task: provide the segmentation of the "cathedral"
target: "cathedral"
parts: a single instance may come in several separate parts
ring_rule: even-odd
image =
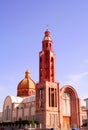
[[[70,85],[66,85],[62,87],[60,87],[59,82],[56,82],[56,57],[53,48],[53,42],[49,32],[48,29],[47,29],[44,34],[44,37],[42,41],[42,48],[40,52],[39,53],[39,79],[38,83],[35,83],[31,77],[30,72],[28,69],[25,73],[24,79],[22,79],[19,83],[17,87],[17,96],[7,96],[4,101],[3,108],[3,112],[2,121],[5,122],[12,122],[20,120],[18,119],[25,120],[35,120],[42,124],[42,128],[71,128],[75,125],[78,129],[80,127],[81,121],[80,122],[81,113],[80,100],[76,91],[74,87]]]

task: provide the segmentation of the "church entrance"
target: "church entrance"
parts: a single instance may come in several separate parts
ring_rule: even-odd
[[[63,128],[69,128],[71,123],[71,118],[68,116],[63,116]]]

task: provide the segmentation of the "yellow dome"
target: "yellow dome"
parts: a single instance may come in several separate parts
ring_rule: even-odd
[[[27,70],[25,73],[25,78],[18,84],[17,91],[17,96],[22,96],[20,97],[27,96],[35,95],[35,82],[31,79],[30,74],[31,73]]]

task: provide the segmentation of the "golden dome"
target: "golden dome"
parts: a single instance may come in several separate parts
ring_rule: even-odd
[[[27,70],[25,73],[25,78],[21,81],[20,82],[18,85],[17,90],[17,96],[22,96],[20,97],[27,96],[35,95],[35,82],[31,79],[30,74],[31,73]]]

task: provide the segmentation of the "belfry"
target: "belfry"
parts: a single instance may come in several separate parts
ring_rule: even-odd
[[[51,122],[50,126],[52,123],[55,127],[59,127],[58,126],[56,119],[57,120],[59,119],[59,115],[58,113],[59,107],[58,103],[59,99],[58,100],[59,96],[58,98],[59,90],[59,83],[56,83],[55,78],[56,77],[55,70],[56,69],[55,64],[55,55],[53,51],[52,42],[52,40],[50,36],[50,33],[48,30],[45,31],[45,35],[42,42],[42,50],[39,54],[39,83],[36,84],[36,114],[37,120],[42,123],[46,128],[48,124],[49,126],[48,122]],[[55,118],[55,122],[54,121]]]
[[[39,54],[39,80],[40,82],[43,81],[55,82],[55,74],[56,76],[55,71],[55,55],[53,51],[53,46],[52,48],[53,45],[52,40],[50,36],[50,33],[47,29],[45,32],[44,40],[43,38],[42,45],[42,50]]]

